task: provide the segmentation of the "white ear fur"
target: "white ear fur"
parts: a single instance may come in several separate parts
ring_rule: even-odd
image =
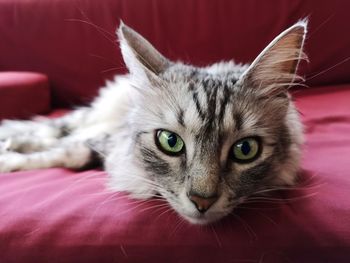
[[[122,55],[125,63],[130,73],[138,77],[146,77],[150,75],[148,74],[153,74],[157,75],[165,70],[169,66],[170,62],[151,45],[148,41],[135,31],[126,25],[121,21],[117,33],[119,38]]]
[[[295,74],[301,59],[307,59],[306,55],[303,53],[303,49],[307,27],[307,19],[300,21],[281,33],[262,51],[245,72],[241,75],[241,81],[248,82],[248,85],[261,89],[261,91],[270,95],[287,91],[288,87],[292,86],[296,79],[303,80]]]

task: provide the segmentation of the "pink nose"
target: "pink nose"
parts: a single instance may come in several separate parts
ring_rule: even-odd
[[[210,197],[203,197],[196,194],[189,194],[189,198],[194,205],[196,206],[197,210],[201,213],[205,213],[218,198],[218,196],[217,195]]]

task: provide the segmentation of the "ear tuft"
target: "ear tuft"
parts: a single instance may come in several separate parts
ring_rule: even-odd
[[[307,58],[303,51],[304,42],[307,30],[307,20],[305,19],[298,22],[283,32],[272,41],[260,54],[254,61],[242,76],[242,80],[248,82],[248,85],[260,88],[265,94],[272,95],[277,93],[286,92],[289,87],[297,80],[301,80],[303,79],[296,75],[297,69],[300,61]]]
[[[123,21],[120,21],[120,25],[117,32],[119,38],[122,55],[125,62],[131,74],[146,75],[150,72],[157,75],[166,70],[170,63],[167,59],[154,48],[148,41],[135,31],[123,23]]]

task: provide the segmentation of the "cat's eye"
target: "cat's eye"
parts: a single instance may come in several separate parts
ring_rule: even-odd
[[[231,155],[233,160],[239,163],[246,163],[251,162],[258,158],[261,151],[260,146],[260,140],[256,137],[248,137],[242,139],[238,141],[234,144],[233,145],[231,149]]]
[[[169,155],[178,155],[183,153],[185,146],[184,142],[180,136],[173,132],[165,130],[157,130],[156,132],[156,136],[155,141],[156,139],[156,144],[160,150]]]

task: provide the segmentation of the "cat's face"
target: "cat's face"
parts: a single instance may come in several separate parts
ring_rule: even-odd
[[[135,81],[135,85],[138,90],[139,103],[130,116],[135,140],[133,146],[134,158],[147,179],[153,182],[149,187],[160,193],[179,214],[192,223],[203,224],[215,221],[232,212],[233,208],[247,197],[261,190],[280,184],[289,184],[293,182],[299,161],[301,138],[301,127],[297,114],[285,88],[294,81],[297,62],[300,58],[305,29],[304,23],[299,23],[283,33],[271,45],[250,67],[238,67],[230,63],[217,64],[207,68],[197,68],[167,61],[146,42],[128,28],[120,29],[123,55]],[[136,38],[137,44],[133,44]]]
[[[286,117],[291,103],[287,97],[270,100],[253,92],[250,88],[238,83],[231,78],[216,76],[202,72],[192,73],[190,78],[180,76],[180,70],[172,72],[170,68],[164,79],[164,90],[145,97],[139,108],[135,112],[134,123],[140,133],[135,144],[136,155],[141,165],[152,180],[161,186],[161,193],[180,214],[191,222],[196,223],[207,223],[218,219],[230,213],[234,207],[248,196],[264,188],[275,185],[281,171],[287,160],[295,158],[290,152],[292,141]]]

